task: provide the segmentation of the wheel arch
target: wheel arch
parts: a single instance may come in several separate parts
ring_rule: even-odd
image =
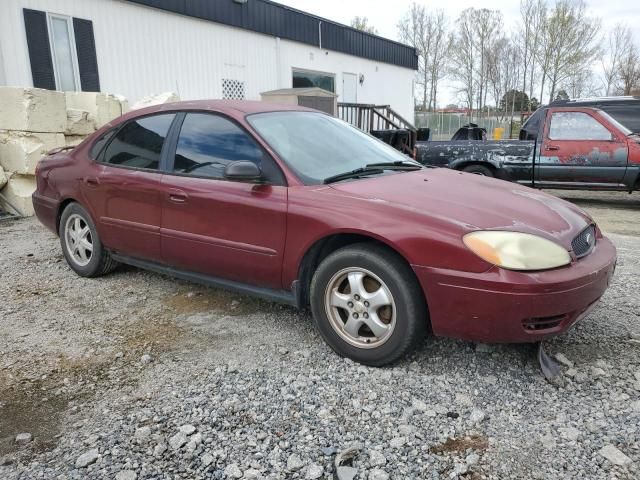
[[[60,223],[62,214],[68,205],[72,203],[80,203],[74,198],[69,197],[64,199],[59,203],[56,215],[56,221],[55,225],[58,236],[60,235]]]
[[[330,234],[318,239],[307,248],[298,265],[298,272],[295,291],[296,300],[300,308],[306,308],[310,303],[310,287],[313,276],[317,268],[324,258],[339,249],[351,245],[359,243],[372,243],[378,245],[391,252],[404,261],[412,271],[409,260],[397,247],[387,240],[373,235],[367,232],[351,231],[343,231]],[[419,282],[416,276],[414,281]]]
[[[452,167],[456,170],[461,171],[468,167],[473,165],[477,165],[485,167],[492,171],[495,175],[497,173],[498,167],[492,163],[488,161],[478,160],[465,160],[456,164]]]

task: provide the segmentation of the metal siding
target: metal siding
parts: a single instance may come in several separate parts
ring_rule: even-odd
[[[125,0],[130,2],[249,30],[313,45],[319,45],[318,30],[318,22],[321,22],[323,48],[409,68],[417,69],[417,56],[414,48],[356,30],[350,27],[298,11],[264,0],[253,0],[242,5],[230,0],[209,1],[205,0]]]

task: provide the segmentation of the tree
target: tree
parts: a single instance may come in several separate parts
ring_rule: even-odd
[[[562,89],[558,91],[556,96],[554,100],[569,100],[570,98],[568,94],[565,90]]]
[[[475,89],[476,53],[478,48],[475,40],[474,23],[474,10],[471,8],[463,11],[456,21],[457,30],[455,35],[451,52],[451,76],[460,83],[460,87],[457,92],[462,95],[467,106],[471,111],[474,107]]]
[[[530,103],[528,95],[524,92],[519,90],[510,90],[505,93],[501,100],[499,105],[501,110],[505,112],[511,110],[513,105],[515,111],[527,111],[530,107]]]
[[[560,0],[549,13],[542,34],[541,47],[538,53],[543,70],[543,74],[549,82],[550,99],[555,98],[557,88],[574,72],[583,70],[590,67],[594,60],[599,56],[600,48],[596,41],[600,26],[600,21],[587,16],[585,2],[581,0],[571,3],[567,0]],[[541,91],[544,91],[544,79]]]
[[[496,106],[502,115],[515,110],[523,110],[522,106],[514,101],[504,104],[505,95],[510,91],[515,91],[519,81],[519,77],[517,73],[521,61],[518,47],[507,37],[499,37],[488,51],[487,62],[487,73],[489,88]],[[524,109],[528,108],[526,105]]]
[[[446,71],[446,62],[451,42],[448,30],[448,20],[443,11],[430,12],[424,6],[414,3],[399,23],[398,28],[399,36],[402,41],[416,48],[419,57],[418,68],[418,83],[422,88],[423,98],[421,107],[425,110],[434,110],[437,105],[438,86]]]
[[[537,60],[536,55],[540,48],[541,33],[544,28],[547,12],[547,8],[545,0],[521,0],[520,7],[521,18],[520,20],[519,33],[516,37],[515,41],[521,53],[522,91],[526,93],[528,86],[529,97],[533,98],[534,83],[538,69]],[[528,106],[526,110],[531,111],[534,106]]]
[[[633,90],[640,86],[640,52],[630,32],[625,36],[620,61],[617,70],[617,87],[619,92],[623,95],[630,95]]]
[[[634,47],[632,33],[629,27],[623,23],[618,23],[609,33],[606,44],[605,49],[603,49],[601,60],[603,73],[603,82],[606,95],[611,95],[616,84],[619,80],[620,73],[620,69],[623,68],[622,61],[628,54]]]
[[[377,30],[374,26],[370,25],[367,17],[356,16],[352,20],[350,25],[354,28],[371,34],[377,35]]]

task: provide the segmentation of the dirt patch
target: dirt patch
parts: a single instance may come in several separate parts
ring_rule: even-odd
[[[197,286],[175,294],[164,300],[164,305],[175,315],[186,315],[211,311],[224,311],[225,315],[234,316],[241,316],[259,312],[264,312],[274,308],[271,304],[255,298],[233,293],[223,290]]]
[[[431,447],[430,451],[435,454],[450,453],[461,453],[470,449],[483,451],[487,449],[489,445],[487,438],[479,435],[473,435],[461,438],[449,438],[444,443]]]

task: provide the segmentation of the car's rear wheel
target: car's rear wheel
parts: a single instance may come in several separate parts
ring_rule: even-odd
[[[379,366],[395,361],[410,350],[418,340],[423,338],[427,321],[427,310],[424,297],[413,272],[403,259],[389,249],[373,244],[356,244],[337,250],[322,261],[315,273],[311,285],[311,305],[314,318],[318,329],[329,345],[339,354],[368,365]]]
[[[60,218],[59,233],[63,253],[68,264],[78,275],[85,277],[94,277],[106,274],[114,269],[117,265],[108,252],[104,249],[97,232],[95,225],[87,211],[77,203],[70,203],[64,210]]]
[[[475,165],[470,165],[463,168],[462,170],[465,172],[488,177],[494,177],[493,171],[488,167],[481,165],[473,164]]]

